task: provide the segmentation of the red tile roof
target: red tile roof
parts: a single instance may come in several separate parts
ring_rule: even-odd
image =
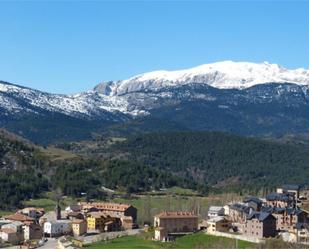
[[[81,202],[79,203],[82,207],[83,208],[87,208],[94,207],[98,209],[114,211],[121,211],[123,212],[127,210],[132,205],[126,204],[111,203],[99,202],[91,202],[93,203],[85,202]]]
[[[15,214],[4,216],[3,217],[4,219],[9,220],[24,222],[33,222],[34,220],[34,219],[25,215],[19,213],[15,213]]]
[[[162,212],[156,215],[155,217],[160,218],[198,218],[198,216],[194,214],[194,212],[181,211],[169,212],[165,211],[163,212]]]

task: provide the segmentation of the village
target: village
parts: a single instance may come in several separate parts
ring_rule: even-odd
[[[111,240],[117,237],[135,235],[142,231],[152,233],[152,240],[166,242],[174,241],[179,237],[199,232],[215,236],[231,238],[257,243],[262,243],[269,238],[279,238],[287,242],[309,245],[309,213],[302,209],[303,202],[307,200],[308,191],[301,190],[299,185],[284,185],[277,188],[275,192],[270,193],[263,197],[245,196],[242,201],[235,201],[227,203],[223,206],[209,206],[207,217],[203,217],[191,210],[179,211],[162,210],[153,217],[153,224],[137,224],[138,209],[129,204],[98,202],[78,202],[61,210],[59,203],[55,206],[55,211],[47,212],[42,208],[29,207],[19,210],[14,214],[5,215],[0,218],[0,246],[11,248],[56,248],[60,249],[77,248],[102,240]]]

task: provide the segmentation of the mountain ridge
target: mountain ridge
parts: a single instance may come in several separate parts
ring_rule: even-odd
[[[183,82],[158,82],[152,79],[144,74],[122,81],[112,81],[97,85],[94,89],[81,93],[68,95],[52,94],[0,81],[0,125],[14,132],[40,143],[44,137],[46,143],[60,139],[86,139],[97,133],[108,133],[111,126],[112,133],[117,132],[116,127],[123,132],[142,131],[156,131],[156,123],[165,130],[174,130],[176,126],[181,130],[210,130],[225,131],[245,135],[280,136],[291,132],[296,133],[309,133],[309,71],[303,69],[289,70],[275,64],[237,63],[229,61],[218,63],[208,64],[190,70],[191,74],[183,73],[187,70],[176,71],[181,77],[185,74]],[[232,77],[206,76],[196,77],[192,72],[200,72],[211,67],[215,68],[222,67],[231,73]],[[227,81],[226,88],[214,86],[221,80]],[[259,83],[252,85],[255,81],[268,81],[273,79],[278,82]],[[237,71],[234,67],[244,67],[245,74]],[[248,77],[246,81],[242,81],[239,75]],[[267,71],[264,76],[260,74],[261,70]],[[239,83],[243,84],[236,87],[231,86]],[[141,77],[147,81],[137,81]]]
[[[302,68],[291,70],[285,68],[277,64],[273,64],[266,62],[260,63],[244,62],[222,61],[220,62],[210,63],[187,69],[172,71],[160,70],[137,75],[125,80],[111,81],[104,82],[96,86],[94,89],[109,96],[120,95],[143,90],[156,90],[162,88],[183,85],[193,83],[205,83],[216,88],[223,89],[242,89],[254,86],[255,85],[273,82],[280,83],[293,83],[303,85],[309,85],[309,71]]]

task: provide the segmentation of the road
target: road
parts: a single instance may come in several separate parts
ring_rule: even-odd
[[[102,233],[97,235],[87,236],[82,236],[80,239],[84,241],[85,244],[89,244],[100,241],[108,239],[109,240],[119,237],[124,236],[130,236],[139,234],[142,231],[139,229],[133,229],[131,230],[122,231],[116,232],[112,232]],[[55,249],[57,246],[57,239],[53,238],[48,238],[48,241],[42,246],[38,248],[42,249]]]
[[[48,238],[48,241],[42,246],[38,248],[45,249],[56,249],[57,245],[57,239],[53,238]]]
[[[87,236],[82,237],[84,242],[84,244],[89,244],[100,241],[107,240],[116,239],[114,238],[125,236],[131,236],[139,234],[142,231],[139,229],[134,229],[130,230],[115,232],[110,232],[102,233],[97,235]]]

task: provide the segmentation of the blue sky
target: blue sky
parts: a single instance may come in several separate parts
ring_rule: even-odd
[[[186,68],[222,60],[262,62],[267,61],[280,64],[288,68],[309,67],[309,1],[240,1],[79,1],[0,1],[0,79],[50,92],[65,93],[73,93],[91,89],[100,81],[123,79],[144,72],[161,69],[169,70]]]

